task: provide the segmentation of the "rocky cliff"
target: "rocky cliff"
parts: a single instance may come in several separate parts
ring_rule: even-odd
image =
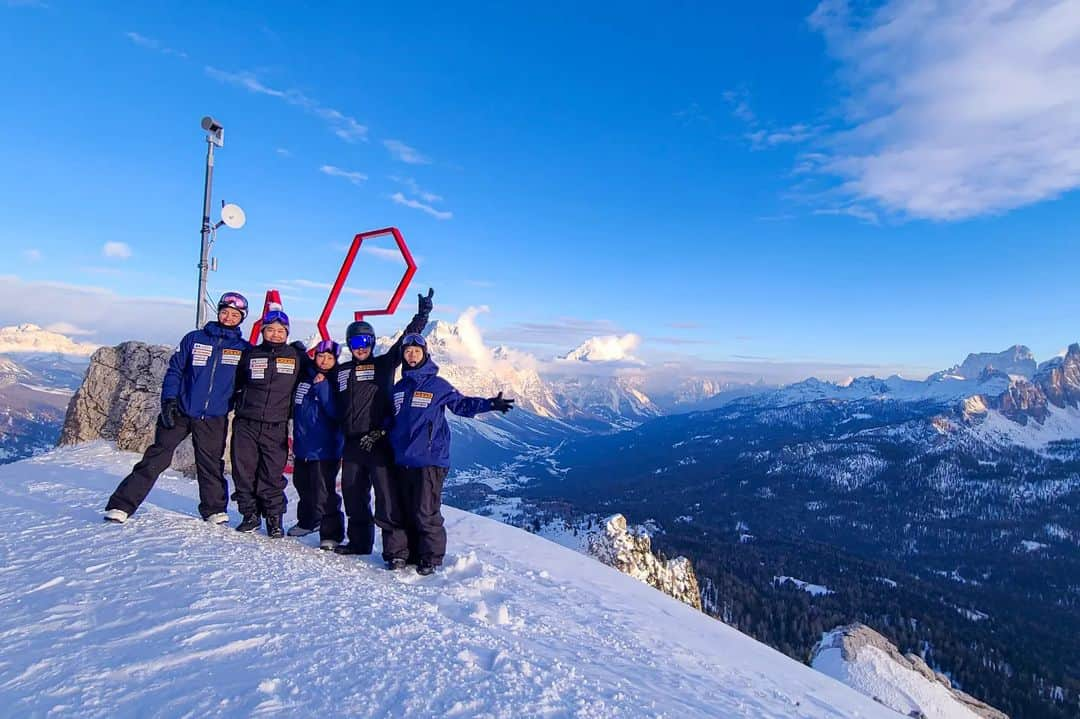
[[[1003,712],[953,687],[948,677],[931,669],[921,657],[911,653],[903,654],[881,634],[859,622],[827,632],[813,651],[810,664],[816,669],[834,677],[904,715],[929,719],[948,719],[973,716],[985,719],[1010,719]]]
[[[103,347],[94,352],[84,380],[68,406],[59,444],[68,445],[96,439],[113,440],[119,449],[137,452],[143,452],[153,441],[155,424],[160,410],[160,390],[173,348],[130,341],[114,347]],[[193,474],[194,456],[189,439],[181,444],[174,455],[172,468]]]
[[[667,594],[699,610],[701,606],[700,590],[695,572],[689,560],[684,557],[663,561],[656,557],[651,550],[651,539],[647,529],[639,526],[628,527],[625,517],[619,513],[607,518],[588,539],[588,551],[600,561],[642,581]]]

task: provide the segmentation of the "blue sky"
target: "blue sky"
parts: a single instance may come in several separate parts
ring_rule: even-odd
[[[478,305],[485,337],[548,356],[596,335],[640,334],[639,358],[686,355],[707,364],[797,362],[840,377],[851,368],[917,374],[959,362],[966,353],[1026,343],[1043,359],[1075,339],[1077,185],[1080,181],[1080,93],[1075,84],[1080,17],[1067,3],[1035,2],[993,13],[962,1],[926,12],[891,4],[850,8],[840,2],[629,4],[412,4],[389,7],[337,3],[309,11],[288,3],[124,5],[9,0],[0,6],[3,112],[0,116],[1,241],[8,257],[0,281],[0,324],[37,319],[102,343],[135,336],[170,342],[192,316],[205,145],[198,118],[211,113],[226,126],[225,147],[218,152],[214,197],[243,205],[249,222],[240,232],[220,232],[212,293],[238,287],[255,300],[269,286],[280,287],[293,318],[312,323],[353,233],[387,225],[399,226],[422,263],[413,290],[434,286],[443,319]],[[356,290],[390,289],[397,265],[365,253],[349,283]],[[406,317],[377,321],[388,333]],[[371,297],[353,293],[346,302],[371,304]]]

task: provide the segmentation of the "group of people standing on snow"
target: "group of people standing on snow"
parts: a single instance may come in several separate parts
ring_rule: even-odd
[[[419,297],[418,310],[398,340],[385,353],[375,356],[376,335],[369,322],[350,323],[345,333],[350,359],[339,364],[340,346],[332,340],[318,341],[311,359],[303,342],[288,343],[289,317],[279,309],[269,309],[262,318],[261,343],[252,347],[238,329],[248,314],[248,301],[239,293],[227,292],[219,299],[217,320],[185,335],[172,356],[163,383],[154,442],[108,500],[104,517],[122,524],[136,511],[171,460],[176,447],[190,434],[194,450],[202,519],[218,525],[228,522],[224,460],[229,411],[233,411],[231,449],[233,497],[242,518],[236,530],[249,533],[264,524],[269,537],[282,538],[290,419],[294,459],[293,482],[298,494],[297,524],[288,530],[290,537],[320,532],[320,548],[343,554],[372,554],[376,524],[382,531],[382,555],[387,568],[396,571],[414,563],[421,576],[431,574],[442,562],[447,544],[441,508],[441,492],[450,464],[450,434],[444,410],[469,418],[486,411],[506,412],[513,408],[514,399],[465,397],[440,376],[422,334],[433,306],[433,290]],[[373,514],[370,497],[374,487],[375,505]],[[341,494],[336,490],[339,470]],[[398,367],[403,375],[395,384]]]

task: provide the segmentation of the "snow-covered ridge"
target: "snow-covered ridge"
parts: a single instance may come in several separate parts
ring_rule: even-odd
[[[141,509],[126,525],[104,525],[99,518],[105,498],[138,457],[96,441],[0,468],[0,502],[6,521],[0,547],[9,560],[1,586],[5,709],[15,716],[58,714],[98,717],[147,715],[315,716],[682,717],[728,716],[887,719],[896,716],[885,707],[614,569],[521,530],[448,508],[449,552],[444,570],[430,578],[384,571],[376,557],[354,558],[318,552],[314,538],[273,540],[198,521],[194,483],[167,472]],[[353,675],[363,666],[363,684],[339,680]]]
[[[863,624],[854,624],[828,631],[814,650],[811,662],[814,668],[851,686],[905,716],[916,716],[928,719],[1009,719],[1006,715],[994,708],[953,688],[948,678],[935,672],[919,657],[911,654],[903,655],[883,636]]]
[[[0,328],[0,354],[53,354],[77,357],[88,357],[100,346],[93,343],[77,342],[62,334],[44,329],[36,325],[28,323]]]

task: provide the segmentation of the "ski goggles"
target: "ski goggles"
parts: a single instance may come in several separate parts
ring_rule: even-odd
[[[402,343],[402,347],[413,346],[418,346],[426,349],[427,346],[425,338],[421,335],[416,333],[411,333],[404,336]]]
[[[336,359],[340,350],[339,344],[332,340],[322,340],[317,343],[314,350],[316,354],[323,353],[331,353]]]
[[[262,317],[262,323],[263,327],[276,323],[282,324],[287,330],[290,325],[289,318],[285,312],[278,310],[270,310]]]
[[[245,319],[248,309],[248,301],[243,295],[233,292],[227,292],[220,297],[217,309],[220,311],[226,308],[237,309]]]
[[[375,344],[375,337],[367,334],[360,334],[352,337],[348,339],[348,345],[351,350],[367,349],[372,348]]]

